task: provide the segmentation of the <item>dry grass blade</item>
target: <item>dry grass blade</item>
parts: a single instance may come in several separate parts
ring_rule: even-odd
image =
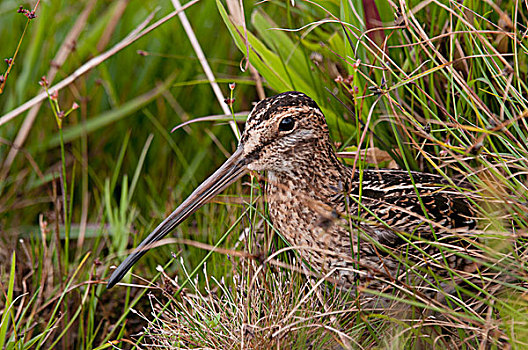
[[[208,63],[204,53],[192,28],[185,13],[182,10],[178,15],[186,33],[208,80],[225,115],[230,115],[231,112],[228,106],[225,102],[225,96],[224,96]],[[238,137],[239,133],[235,121],[228,121],[233,131],[234,135]],[[179,0],[171,0],[173,5],[176,10],[180,10],[182,8]]]

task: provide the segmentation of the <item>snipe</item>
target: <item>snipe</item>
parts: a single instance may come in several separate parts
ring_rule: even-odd
[[[341,286],[353,286],[359,283],[377,290],[387,286],[382,281],[400,281],[412,269],[417,277],[433,272],[442,274],[446,267],[462,270],[472,269],[472,264],[455,254],[456,249],[464,249],[464,242],[456,232],[466,232],[475,226],[474,212],[466,196],[453,189],[442,176],[397,170],[366,170],[353,172],[338,160],[331,143],[324,115],[312,99],[300,92],[287,92],[263,100],[257,104],[249,116],[237,150],[216,172],[207,179],[169,216],[161,223],[111,275],[107,287],[114,286],[149,248],[209,200],[250,170],[267,171],[267,198],[271,220],[286,241],[295,248],[312,268],[323,273],[334,271],[331,278]]]

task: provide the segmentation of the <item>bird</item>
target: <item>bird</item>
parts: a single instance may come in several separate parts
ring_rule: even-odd
[[[156,243],[207,202],[249,171],[265,172],[266,182],[265,194],[271,223],[280,235],[312,270],[326,276],[340,288],[355,288],[359,285],[376,290],[386,290],[403,283],[420,283],[435,274],[448,277],[449,270],[474,271],[474,263],[458,251],[466,251],[470,245],[465,238],[477,224],[476,210],[470,196],[470,186],[463,181],[456,186],[444,176],[414,171],[390,169],[354,169],[343,164],[336,155],[324,114],[313,99],[298,91],[289,91],[262,100],[255,105],[248,117],[236,151],[209,177],[198,186],[181,205],[159,224],[113,272],[107,283],[107,288],[111,288],[122,279],[130,268]]]

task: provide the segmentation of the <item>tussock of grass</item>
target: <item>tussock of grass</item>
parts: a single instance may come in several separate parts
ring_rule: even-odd
[[[161,315],[150,320],[144,334],[145,338],[143,345],[168,349],[179,347],[184,348],[228,348],[237,347],[255,349],[260,348],[287,347],[302,349],[307,347],[322,348],[337,348],[340,343],[353,340],[341,329],[340,323],[344,322],[351,327],[351,319],[355,317],[357,309],[351,302],[347,306],[334,290],[329,290],[324,297],[318,287],[313,288],[311,281],[302,281],[290,270],[272,267],[261,269],[256,261],[244,261],[238,266],[239,270],[228,284],[204,273],[205,290],[201,292],[196,279],[189,289],[181,293],[181,298],[176,299],[166,292],[162,301],[152,297],[153,315]],[[323,298],[328,298],[344,308],[334,313],[330,306],[322,304]],[[166,283],[177,288],[177,281],[171,281]],[[167,310],[164,306],[166,297],[170,300]]]
[[[260,349],[264,348],[329,349],[382,347],[387,348],[466,348],[497,347],[508,343],[518,346],[524,344],[527,302],[519,288],[526,289],[526,285],[511,283],[506,287],[497,280],[498,275],[494,274],[495,280],[488,278],[482,294],[472,291],[471,298],[466,295],[461,300],[455,292],[448,294],[449,302],[426,297],[411,298],[418,293],[414,287],[400,286],[407,296],[384,295],[384,301],[376,303],[378,294],[372,295],[365,289],[361,290],[365,297],[358,299],[355,292],[335,289],[335,285],[324,283],[324,279],[304,278],[297,271],[308,271],[301,265],[295,264],[285,267],[276,266],[279,262],[268,259],[265,266],[255,260],[233,261],[235,273],[229,282],[208,276],[206,267],[177,298],[172,295],[181,285],[166,275],[162,298],[149,294],[151,314],[141,316],[147,323],[140,339],[141,345],[148,348],[174,349],[211,348],[237,348]],[[518,338],[514,343],[506,330],[513,330]]]

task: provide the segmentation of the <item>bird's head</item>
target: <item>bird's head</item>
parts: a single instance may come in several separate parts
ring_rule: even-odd
[[[217,170],[199,186],[195,189],[193,193],[150,234],[123,262],[113,273],[106,287],[110,288],[118,282],[144,253],[151,248],[161,239],[205,203],[242,176],[249,170],[263,170],[279,172],[283,171],[287,172],[296,166],[296,161],[308,156],[313,156],[313,144],[327,143],[329,137],[326,123],[323,115],[316,103],[303,93],[293,91],[283,93],[263,100],[258,103],[249,115],[238,147],[231,157]]]
[[[295,162],[307,152],[312,152],[310,144],[328,142],[328,129],[323,114],[315,102],[311,98],[300,92],[290,91],[260,101],[253,109],[248,117],[238,149],[240,156],[244,161],[248,170],[288,171],[296,166]]]

